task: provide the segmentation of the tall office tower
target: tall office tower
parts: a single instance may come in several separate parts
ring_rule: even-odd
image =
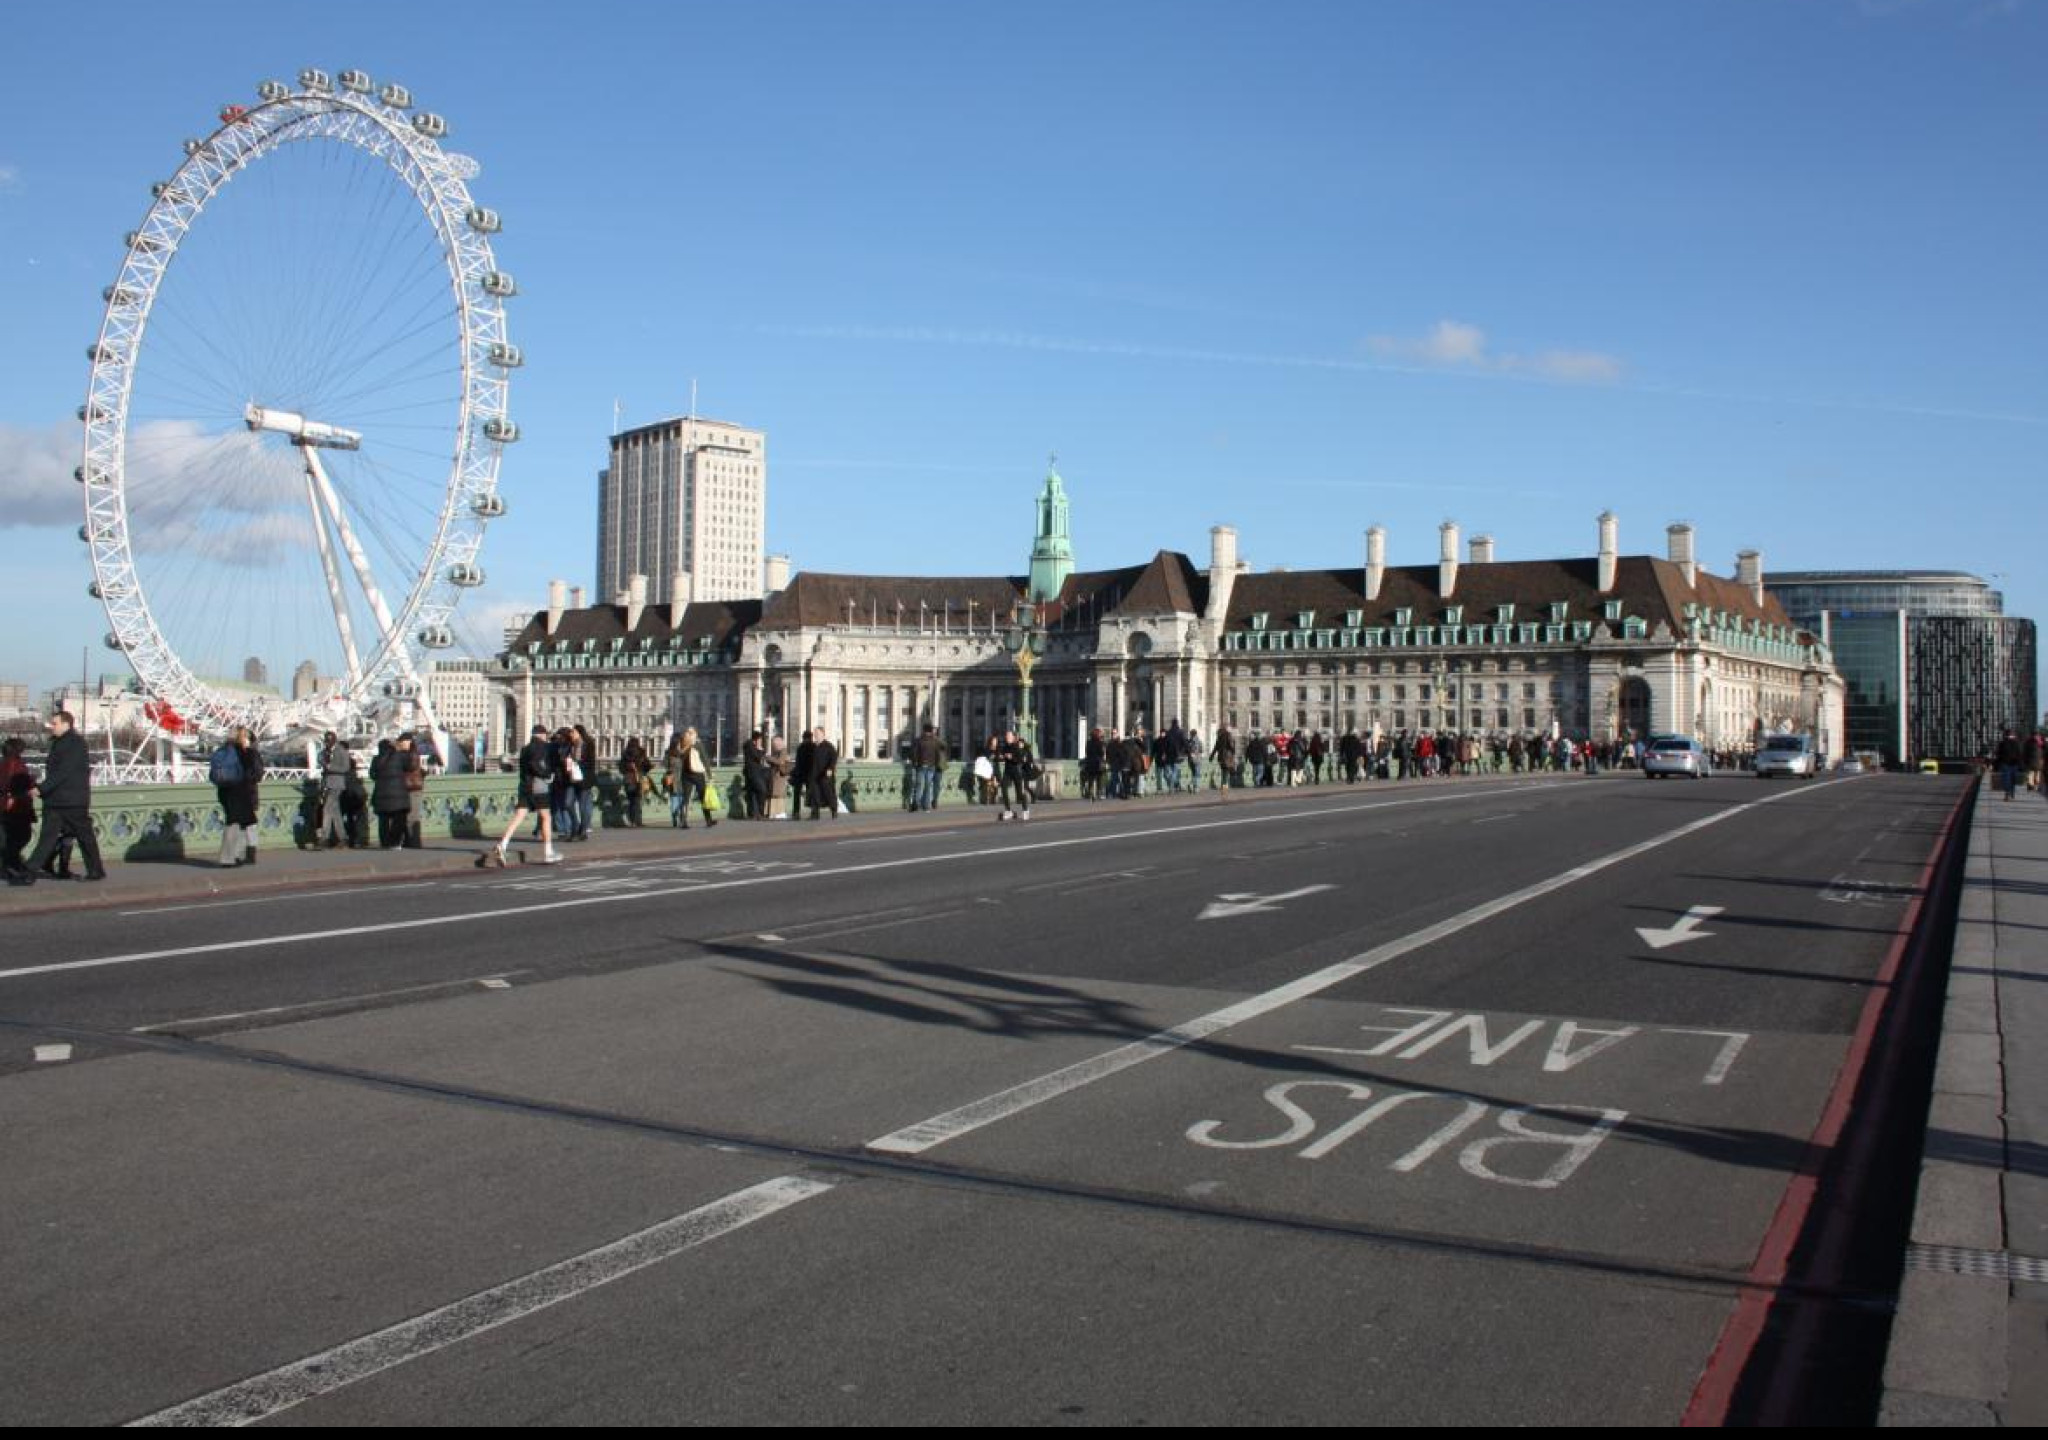
[[[597,595],[601,603],[627,590],[630,576],[648,576],[650,604],[670,602],[678,576],[688,578],[687,601],[758,599],[762,594],[765,541],[765,432],[690,415],[628,430],[610,437],[610,464],[599,476]]]
[[[268,686],[267,665],[258,657],[252,656],[245,659],[243,667],[243,680],[245,684],[260,686]]]

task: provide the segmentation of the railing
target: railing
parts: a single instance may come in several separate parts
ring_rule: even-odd
[[[174,784],[124,784],[95,790],[92,811],[103,848],[110,859],[156,861],[211,857],[219,848],[224,817],[213,785],[189,782]],[[500,835],[516,808],[516,776],[500,773],[430,776],[422,793],[423,838],[485,839]],[[317,780],[280,777],[274,770],[259,784],[257,843],[265,847],[312,844],[320,832],[320,788]],[[910,767],[886,762],[855,762],[839,766],[838,796],[851,812],[893,811],[907,807],[911,783]],[[595,781],[598,826],[615,829],[626,824],[626,796],[620,776],[602,772]],[[969,804],[974,788],[968,766],[956,762],[945,769],[940,788],[941,805]],[[744,813],[745,787],[738,767],[719,767],[712,774],[730,813]],[[1077,794],[1075,762],[1044,762],[1053,793]],[[659,827],[666,821],[670,803],[656,783],[643,798],[643,823]],[[364,836],[374,833],[374,814],[365,809]]]

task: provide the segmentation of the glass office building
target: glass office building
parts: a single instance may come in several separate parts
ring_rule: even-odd
[[[2003,596],[1978,577],[1961,571],[1793,571],[1770,577],[1766,585],[1798,625],[1821,634],[1830,646],[1846,687],[1845,723],[1850,750],[1878,753],[1887,765],[1909,764],[1922,758],[1958,760],[1985,754],[2007,724],[2025,733],[2036,717],[2036,629],[2031,620],[2003,616]]]

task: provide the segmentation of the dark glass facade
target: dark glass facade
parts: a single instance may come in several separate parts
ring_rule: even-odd
[[[1922,617],[1909,621],[1909,732],[1914,758],[1965,759],[1988,754],[2006,726],[2026,735],[2037,722],[2036,663],[2036,629],[2034,621],[2014,618]]]
[[[1846,751],[1878,754],[1886,766],[1903,765],[1907,755],[1908,621],[1903,611],[1827,615],[1826,636],[1845,684]]]
[[[1775,574],[1765,584],[1797,624],[1826,638],[1846,687],[1845,722],[1850,750],[1878,752],[1889,766],[1926,758],[1957,760],[1983,755],[2008,723],[2025,734],[2038,717],[2035,622],[2002,616],[2003,596],[1975,575],[1949,571],[1810,571]]]

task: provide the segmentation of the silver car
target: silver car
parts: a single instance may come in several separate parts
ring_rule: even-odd
[[[1711,767],[1709,759],[1702,746],[1689,736],[1653,736],[1647,744],[1642,763],[1643,772],[1647,778],[1662,778],[1673,774],[1702,779],[1709,778]]]
[[[1811,778],[1818,772],[1819,760],[1810,736],[1799,734],[1780,734],[1765,737],[1755,755],[1754,770],[1758,778],[1765,779],[1777,775]]]

